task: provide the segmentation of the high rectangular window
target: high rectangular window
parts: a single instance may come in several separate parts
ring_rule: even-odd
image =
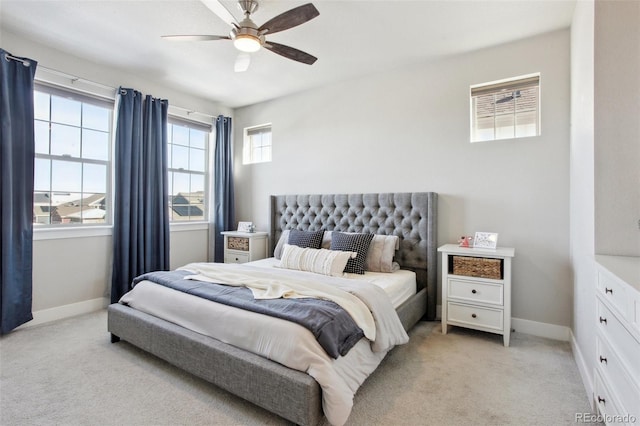
[[[208,174],[208,154],[209,136],[211,128],[205,125],[170,118],[168,125],[168,145],[167,149],[168,159],[169,205],[169,216],[171,221],[206,221],[207,213],[208,197],[206,189],[206,185]]]
[[[471,108],[471,142],[475,142],[528,137],[540,135],[540,74],[532,74],[525,76],[471,86],[470,90]]]
[[[271,124],[262,125],[246,128],[244,130],[243,153],[243,164],[248,164],[266,162],[270,162],[272,158],[272,137]]]
[[[79,93],[37,84],[34,92],[35,134],[34,195],[33,224],[40,225],[104,224],[110,222],[111,131],[112,127],[113,103]]]

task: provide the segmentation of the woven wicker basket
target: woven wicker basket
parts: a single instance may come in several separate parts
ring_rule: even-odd
[[[501,259],[483,258],[460,256],[453,256],[453,274],[456,275],[495,279],[502,279],[501,264]]]

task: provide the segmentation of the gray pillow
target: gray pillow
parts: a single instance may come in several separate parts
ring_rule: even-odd
[[[295,245],[302,248],[307,248],[320,249],[321,247],[324,231],[304,231],[293,229],[289,232],[289,237],[287,243],[290,245]]]

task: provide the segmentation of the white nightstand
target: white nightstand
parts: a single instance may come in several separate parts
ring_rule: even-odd
[[[442,333],[447,334],[448,325],[460,326],[503,335],[504,346],[509,346],[511,323],[511,259],[515,256],[514,248],[500,247],[494,250],[468,248],[460,247],[456,244],[448,244],[440,247],[438,251],[442,253]]]
[[[267,256],[268,232],[252,232],[254,233],[231,231],[220,232],[224,237],[224,263],[243,263],[262,259]]]

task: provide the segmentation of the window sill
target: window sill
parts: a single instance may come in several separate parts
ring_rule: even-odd
[[[170,232],[180,232],[200,230],[209,230],[209,223],[200,221],[198,222],[170,222]]]
[[[52,227],[44,228],[34,227],[33,237],[33,241],[79,238],[111,236],[113,227],[110,225],[108,226],[90,226],[64,227]],[[188,223],[170,223],[170,232],[181,232],[201,230],[209,230],[209,222],[190,222]]]
[[[33,238],[34,241],[41,240],[49,240],[62,239],[91,237],[108,236],[112,236],[112,226],[90,226],[43,228],[34,227]]]

